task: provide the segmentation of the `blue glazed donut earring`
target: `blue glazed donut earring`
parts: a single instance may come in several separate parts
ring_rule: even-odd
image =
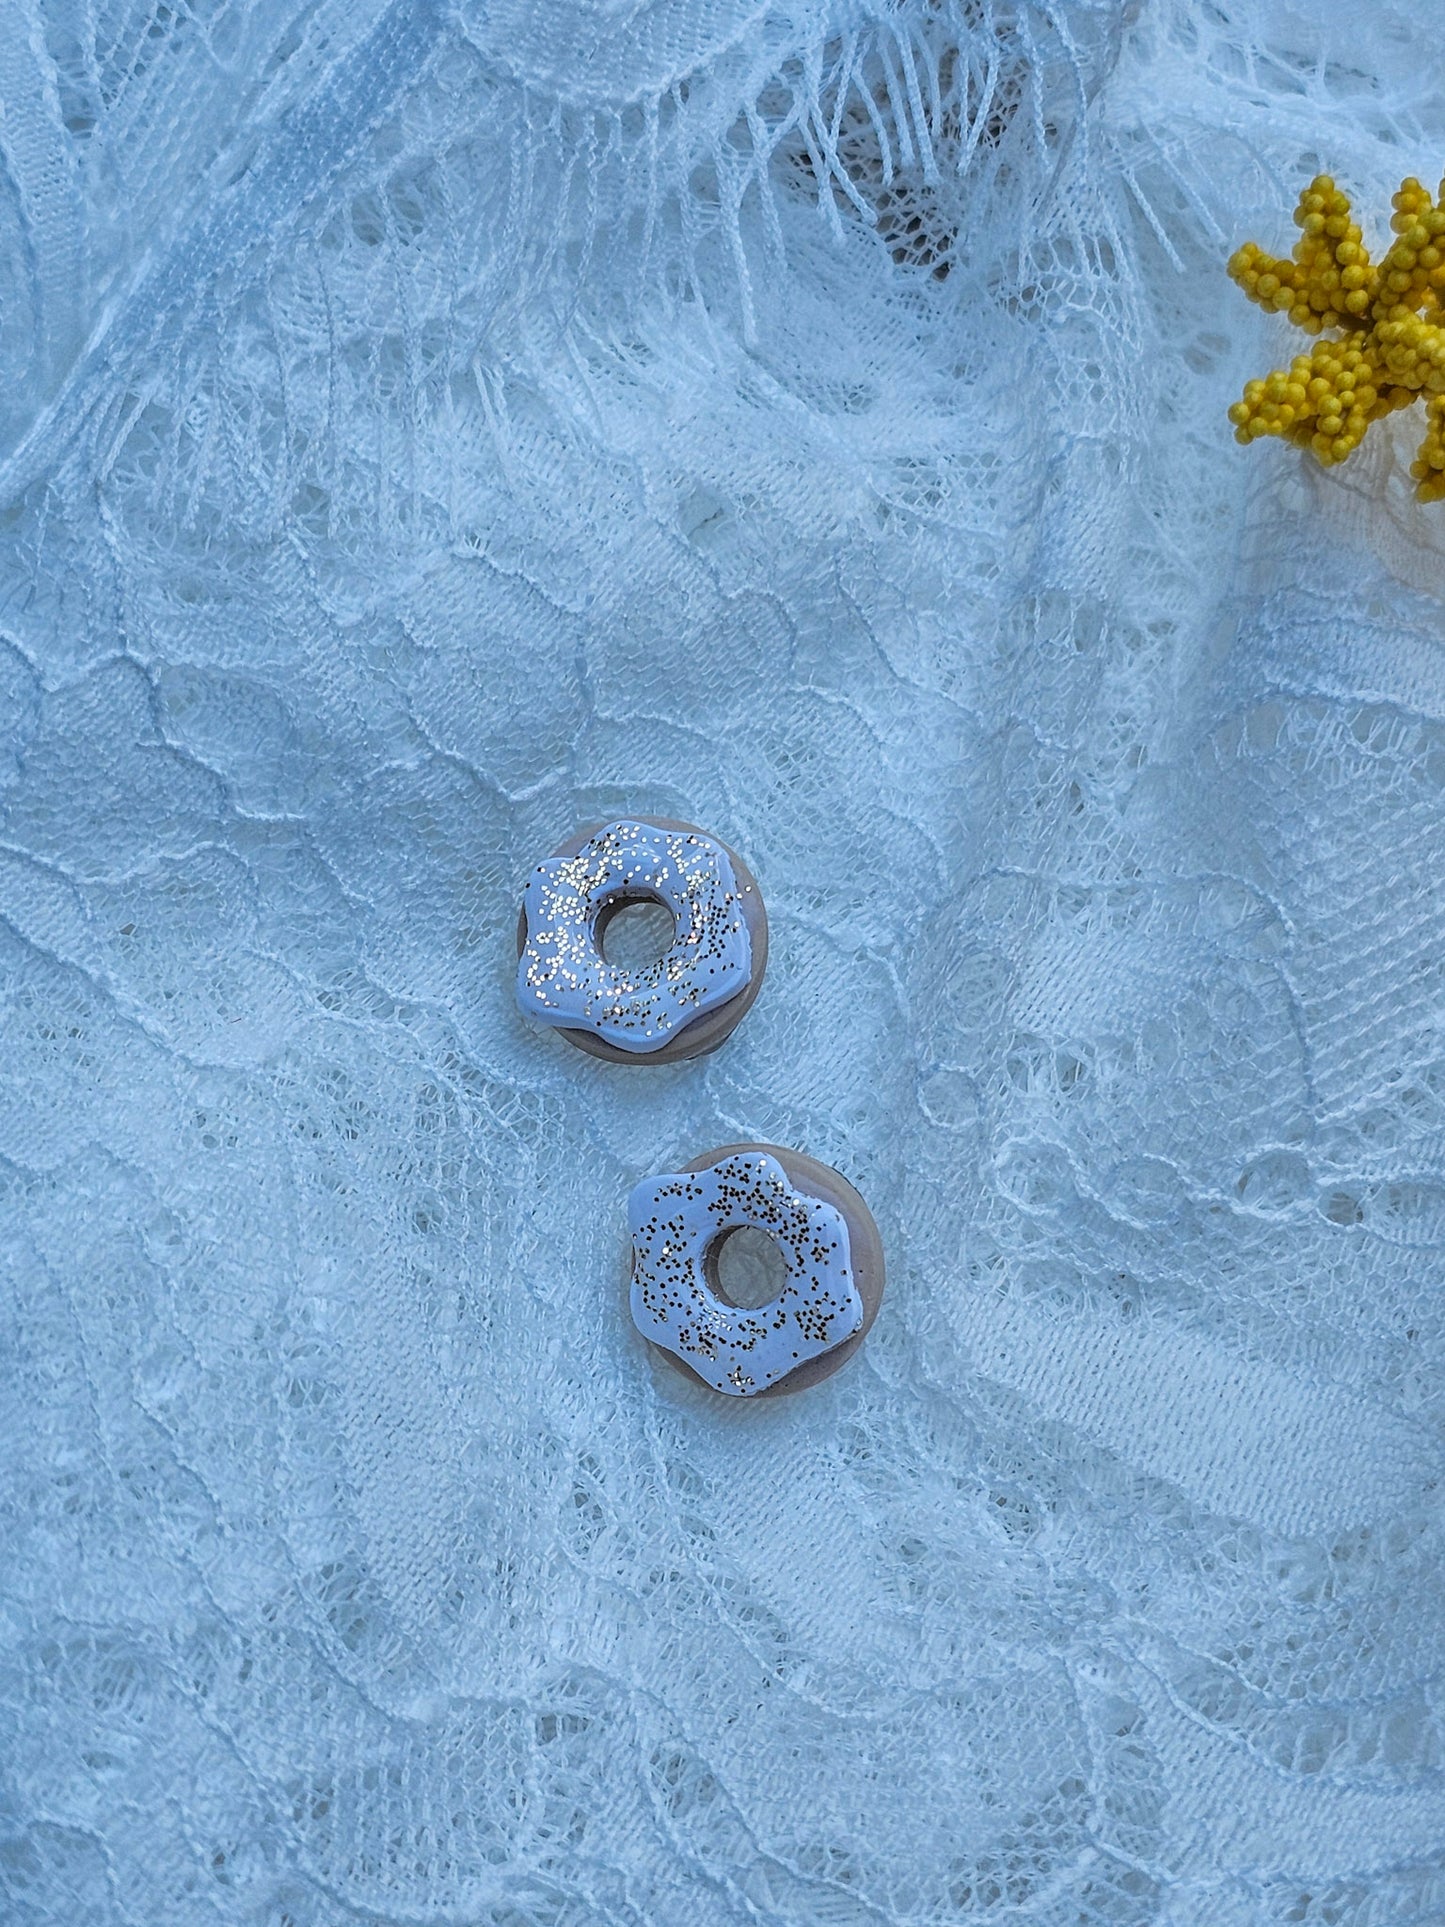
[[[886,1276],[877,1226],[861,1196],[837,1171],[800,1152],[760,1143],[731,1144],[635,1185],[628,1206],[633,1249],[630,1302],[634,1324],[660,1357],[717,1393],[745,1398],[801,1391],[834,1373],[858,1349],[879,1308]],[[613,1063],[669,1063],[713,1052],[730,1035],[757,997],[767,961],[768,921],[756,880],[737,853],[693,825],[664,818],[630,817],[577,833],[532,870],[518,922],[516,996],[523,1014],[558,1031],[577,1048]],[[625,907],[640,903],[658,905],[671,921],[670,940],[654,960],[630,966],[610,960],[603,946],[608,925]],[[742,1231],[765,1235],[782,1275],[747,1304],[723,1280],[723,1254],[731,1239]]]
[[[856,1352],[879,1309],[885,1282],[884,1254],[876,1225],[862,1197],[837,1171],[800,1152],[749,1142],[721,1147],[672,1172],[645,1179],[630,1193],[628,1209],[634,1251],[629,1304],[642,1336],[683,1371],[725,1396],[749,1397],[802,1390],[831,1375]],[[731,1302],[720,1278],[720,1254],[728,1238],[747,1228],[770,1236],[782,1258],[783,1282],[769,1301],[748,1307]]]
[[[614,1063],[670,1063],[712,1052],[728,1037],[759,994],[767,959],[767,919],[760,891],[745,862],[724,844],[692,825],[666,818],[630,817],[577,833],[532,871],[524,896],[518,929],[517,1002],[524,1015],[556,1029],[581,1050]],[[603,951],[607,926],[624,907],[641,902],[660,905],[673,919],[671,942],[655,961],[631,967],[610,962]]]

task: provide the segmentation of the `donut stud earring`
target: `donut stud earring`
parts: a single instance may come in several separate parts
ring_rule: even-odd
[[[628,1197],[633,1256],[630,1298],[633,1320],[644,1337],[682,1369],[725,1396],[749,1397],[802,1390],[833,1374],[858,1349],[880,1306],[885,1280],[883,1251],[876,1225],[862,1197],[838,1172],[799,1152],[750,1142],[713,1150],[677,1171],[644,1179]],[[746,1308],[729,1301],[719,1277],[719,1257],[726,1240],[745,1227],[768,1233],[781,1255],[786,1280],[770,1301]]]
[[[630,817],[578,832],[533,870],[524,895],[518,929],[517,1002],[524,1015],[556,1029],[580,1050],[614,1063],[670,1063],[712,1052],[730,1035],[759,993],[767,960],[767,919],[761,895],[748,866],[724,844],[692,825],[664,818]],[[671,942],[655,960],[628,967],[608,960],[604,947],[607,930],[623,908],[640,903],[660,905],[672,918]]]

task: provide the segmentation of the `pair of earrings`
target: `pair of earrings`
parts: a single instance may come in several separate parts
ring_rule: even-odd
[[[856,1351],[879,1308],[885,1279],[881,1240],[864,1200],[839,1173],[800,1152],[751,1142],[723,1147],[635,1185],[628,1202],[633,1251],[630,1304],[640,1334],[672,1362],[717,1392],[744,1397],[801,1390],[834,1372]],[[624,1065],[673,1063],[713,1052],[730,1036],[759,994],[767,962],[768,926],[762,895],[746,863],[725,844],[692,825],[665,818],[629,817],[576,833],[531,872],[518,924],[517,1002],[523,1013],[591,1055]],[[728,1239],[748,1229],[770,1236],[782,1258],[787,1281],[767,1303],[744,1307],[726,1296],[718,1267]],[[630,904],[658,904],[672,917],[672,940],[657,959],[634,967],[608,961],[606,931]]]

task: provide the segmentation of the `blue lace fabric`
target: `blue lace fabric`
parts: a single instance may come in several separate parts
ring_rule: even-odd
[[[1224,416],[1245,380],[1296,350],[1223,274],[1243,238],[1281,249],[1299,186],[1328,165],[1378,249],[1400,175],[1441,167],[1445,89],[1428,8],[1275,0],[655,0],[12,0],[0,19],[0,1498],[0,1919],[75,1927],[933,1927],[972,1920],[1044,1927],[1426,1927],[1445,1918],[1440,1478],[1445,1038],[1445,519],[1410,498],[1408,416],[1326,474],[1286,446],[1238,450]],[[883,1314],[847,1370],[796,1399],[723,1401],[651,1361],[627,1314],[626,1196],[640,1178],[737,1139],[797,1145],[848,1175],[878,1218],[890,1264]],[[538,850],[631,811],[707,824],[755,870],[771,919],[768,983],[745,1024],[711,1059],[623,1071],[539,1035],[514,1006],[516,903]]]

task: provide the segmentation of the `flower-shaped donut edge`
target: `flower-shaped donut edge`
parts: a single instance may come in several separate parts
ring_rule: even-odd
[[[691,824],[672,819],[637,816],[613,820],[577,834],[534,868],[526,886],[518,926],[517,1004],[525,1016],[559,1031],[585,1052],[615,1062],[672,1062],[711,1051],[724,1041],[757,997],[767,959],[767,918],[752,872],[719,839]],[[685,932],[648,972],[628,973],[606,963],[594,941],[598,917],[610,902],[649,896],[662,901]],[[716,954],[701,985],[696,982],[703,952],[689,955],[688,924],[696,931],[700,920],[705,928],[691,938],[695,945],[711,923]],[[654,985],[636,982],[654,973]],[[679,992],[668,996],[669,977]],[[721,916],[730,927],[716,930]]]
[[[642,1335],[712,1390],[728,1395],[750,1397],[799,1388],[829,1374],[854,1351],[876,1312],[882,1288],[882,1254],[875,1227],[863,1201],[839,1174],[798,1153],[761,1145],[736,1145],[696,1160],[682,1171],[659,1174],[636,1185],[628,1198],[634,1258],[629,1295],[633,1319]],[[706,1275],[707,1254],[725,1234],[748,1224],[772,1234],[787,1264],[789,1281],[772,1301],[753,1308],[734,1306],[719,1296]],[[866,1300],[853,1271],[855,1242],[863,1247]]]

